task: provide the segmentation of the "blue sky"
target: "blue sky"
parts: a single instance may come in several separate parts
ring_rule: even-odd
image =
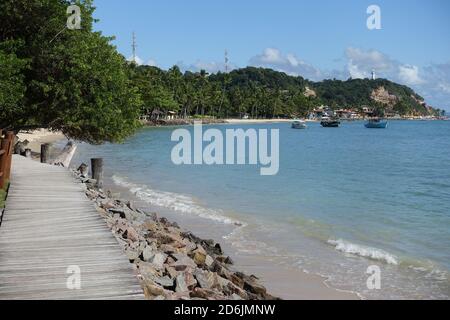
[[[371,0],[317,0],[313,1],[285,0],[272,1],[266,0],[227,1],[203,0],[97,0],[95,17],[101,20],[95,27],[106,35],[116,35],[114,43],[123,55],[131,58],[131,33],[135,31],[138,45],[137,54],[142,63],[156,65],[165,69],[175,64],[186,70],[206,69],[209,73],[224,69],[224,50],[228,49],[231,66],[244,67],[248,65],[269,67],[295,75],[300,75],[313,80],[335,77],[341,79],[366,77],[373,68],[379,76],[411,86],[432,105],[450,110],[450,1],[444,0]],[[369,30],[366,25],[368,5],[377,4],[381,10],[381,30]]]

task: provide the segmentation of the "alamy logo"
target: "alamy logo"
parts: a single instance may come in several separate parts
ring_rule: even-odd
[[[70,15],[67,20],[66,27],[67,25],[67,29],[72,30],[77,30],[81,29],[81,11],[79,6],[75,5],[69,5],[67,9],[66,13]]]
[[[67,279],[66,284],[67,289],[72,290],[80,290],[81,288],[81,270],[79,266],[76,265],[72,265],[67,267],[66,273],[70,275]]]
[[[381,28],[381,10],[379,6],[377,5],[370,5],[367,9],[367,14],[371,15],[367,18],[367,28],[370,30],[380,30]]]
[[[201,122],[195,122],[193,131],[194,133],[193,138],[190,131],[186,129],[178,129],[174,130],[171,136],[171,141],[180,142],[172,148],[171,159],[174,164],[181,165],[260,165],[260,175],[276,175],[279,170],[279,129],[270,129],[270,135],[268,129],[249,129],[245,130],[241,129],[225,129],[225,138],[223,132],[218,129],[211,128],[204,131]],[[269,137],[270,139],[270,154],[269,151]],[[204,142],[208,143],[204,146]]]
[[[370,274],[366,282],[367,288],[370,290],[380,290],[381,288],[381,271],[380,267],[375,265],[372,265],[367,268],[366,273],[366,274]]]

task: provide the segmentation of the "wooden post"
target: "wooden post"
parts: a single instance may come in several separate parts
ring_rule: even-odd
[[[3,131],[4,130],[0,129],[0,189],[3,189],[5,180],[4,170],[5,170],[6,163],[5,161],[6,155],[4,139],[2,139],[2,135]]]
[[[15,136],[14,132],[10,131],[9,130],[6,134],[7,146],[6,166],[5,175],[5,179],[9,181],[10,179],[11,168],[12,162],[12,157],[14,144]]]
[[[96,186],[99,188],[102,188],[103,184],[103,158],[92,158],[91,161],[91,167],[92,179],[94,179],[98,182],[96,182]]]
[[[6,181],[9,181],[10,177],[11,167],[12,153],[14,137],[14,132],[6,132],[5,137],[1,140],[0,151],[0,188],[4,188]],[[1,134],[0,137],[1,138]]]
[[[47,162],[49,159],[49,144],[42,144],[41,147],[41,152],[40,157],[41,163],[47,163]]]

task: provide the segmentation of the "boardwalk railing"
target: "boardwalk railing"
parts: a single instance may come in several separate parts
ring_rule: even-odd
[[[6,132],[3,136],[3,131],[4,130],[0,129],[0,189],[6,188],[6,182],[10,180],[11,164],[13,150],[14,138],[14,132]]]

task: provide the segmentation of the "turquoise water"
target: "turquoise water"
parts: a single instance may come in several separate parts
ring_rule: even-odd
[[[107,172],[116,184],[127,187],[141,199],[154,206],[168,209],[183,215],[190,215],[218,224],[239,225],[233,233],[224,236],[239,251],[260,249],[262,254],[278,254],[285,262],[328,277],[328,283],[336,288],[355,291],[367,298],[450,298],[450,240],[450,121],[392,121],[388,129],[365,129],[362,122],[344,122],[340,128],[322,128],[318,123],[310,123],[307,130],[293,130],[288,123],[248,125],[225,125],[207,126],[223,130],[231,128],[280,128],[280,170],[277,176],[260,176],[258,166],[177,166],[172,164],[170,154],[175,142],[171,142],[170,136],[174,128],[145,128],[122,145],[80,146],[80,153],[73,162],[77,163],[87,157],[101,156],[106,159]],[[382,268],[383,286],[381,290],[369,290],[366,286],[366,267],[375,264]]]

